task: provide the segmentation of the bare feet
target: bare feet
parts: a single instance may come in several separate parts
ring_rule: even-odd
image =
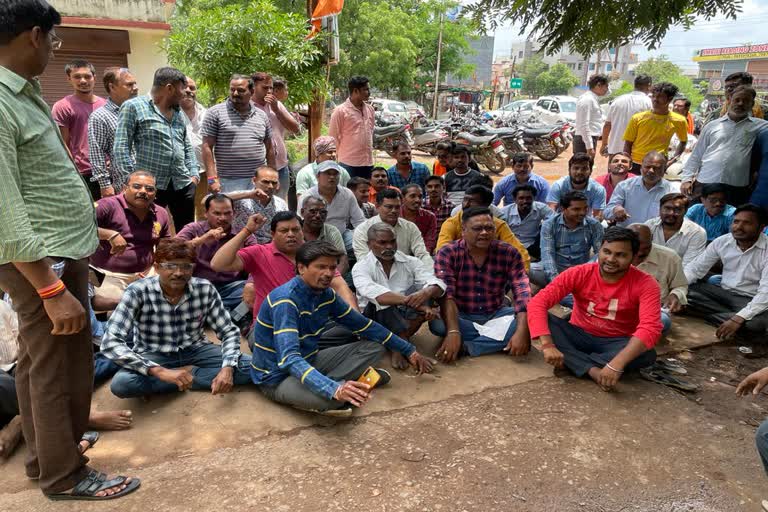
[[[407,360],[401,353],[397,352],[390,352],[391,360],[391,364],[393,368],[400,370],[404,370],[410,366]]]
[[[591,379],[604,391],[610,391],[610,389],[603,387],[605,386],[600,385],[599,376],[600,378],[601,369],[596,367],[591,367],[588,373]]]
[[[104,412],[92,410],[89,417],[89,428],[97,431],[110,430],[124,430],[130,428],[133,420],[131,410],[107,411]]]
[[[121,483],[112,487],[107,488],[95,493],[91,496],[100,497],[104,497],[111,496],[120,492],[126,489],[133,480],[131,477],[127,477]],[[49,497],[55,499],[58,497],[67,498],[73,491],[76,488],[74,487],[63,492]],[[106,481],[110,480],[118,477],[106,477]]]
[[[9,457],[20,443],[22,437],[21,420],[20,416],[15,416],[0,432],[0,458],[5,458]]]

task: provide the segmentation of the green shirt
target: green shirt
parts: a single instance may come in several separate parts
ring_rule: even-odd
[[[28,81],[0,65],[0,159],[0,263],[36,261],[48,256],[81,259],[93,253],[98,245],[94,206],[87,188],[69,156],[59,131],[52,118],[50,110],[43,100],[38,80]]]

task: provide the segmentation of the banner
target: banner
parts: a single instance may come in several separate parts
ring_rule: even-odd
[[[334,16],[340,14],[344,4],[344,0],[319,0],[319,1],[312,15],[311,23],[313,28],[307,38],[312,38],[322,30],[322,19],[330,16]]]

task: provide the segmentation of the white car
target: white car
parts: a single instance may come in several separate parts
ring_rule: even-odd
[[[499,117],[504,118],[519,112],[523,114],[527,114],[531,112],[536,102],[535,100],[516,100],[498,109],[485,112],[495,118]]]
[[[543,122],[554,123],[561,121],[567,121],[573,124],[576,120],[576,108],[577,98],[570,96],[543,96],[536,101],[535,109]]]
[[[376,112],[381,112],[382,115],[386,116],[397,117],[401,119],[403,123],[408,123],[410,119],[410,115],[407,107],[403,102],[386,99],[370,99],[369,102]]]

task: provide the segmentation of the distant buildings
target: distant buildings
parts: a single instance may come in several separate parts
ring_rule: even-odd
[[[758,44],[732,47],[708,48],[697,51],[692,60],[698,63],[699,70],[697,78],[709,81],[708,94],[715,95],[723,95],[724,78],[733,73],[746,71],[752,74],[754,78],[753,85],[758,92],[763,93],[768,92],[768,44]]]
[[[469,43],[474,53],[469,53],[464,56],[465,63],[475,65],[473,75],[466,79],[460,79],[449,74],[443,83],[445,85],[481,89],[490,89],[492,86],[492,71],[495,40],[493,36],[481,36],[475,39],[470,39]]]

